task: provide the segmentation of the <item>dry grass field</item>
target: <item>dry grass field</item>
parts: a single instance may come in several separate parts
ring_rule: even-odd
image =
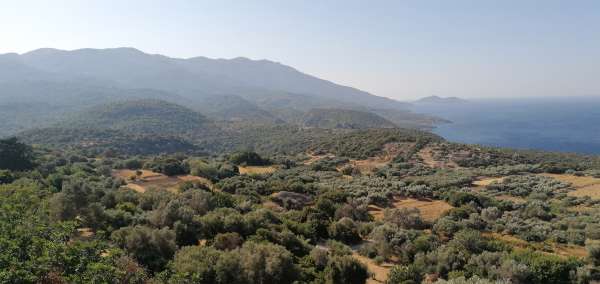
[[[596,200],[600,199],[600,179],[592,177],[586,176],[578,176],[563,174],[541,174],[541,175],[559,180],[565,182],[571,183],[571,187],[575,189],[575,190],[568,193],[569,196],[579,197],[588,196]]]
[[[393,208],[415,208],[419,209],[422,218],[427,221],[433,221],[437,219],[441,216],[447,211],[453,208],[452,206],[445,202],[440,200],[418,199],[408,198],[397,198],[393,204]],[[369,210],[372,216],[377,220],[381,220],[383,218],[384,210],[386,210],[377,206],[369,205]]]
[[[203,183],[212,188],[212,183],[208,180],[204,178],[190,175],[172,176],[166,176],[166,175],[146,170],[141,170],[141,175],[136,175],[136,171],[132,170],[118,170],[113,172],[113,176],[122,179],[128,184],[125,186],[139,192],[144,192],[151,188],[163,188],[177,193],[179,185],[187,181],[195,181]]]
[[[524,249],[530,248],[563,257],[575,257],[584,258],[588,255],[587,251],[585,247],[576,245],[568,244],[546,243],[531,243],[513,236],[509,235],[487,232],[489,233],[482,233],[483,237],[484,236],[502,241],[510,245],[515,248]]]
[[[266,174],[275,172],[278,168],[273,166],[240,166],[238,167],[240,174]]]
[[[473,182],[473,185],[479,187],[484,187],[489,185],[493,183],[501,183],[504,179],[504,177],[491,178],[487,177],[483,177]]]

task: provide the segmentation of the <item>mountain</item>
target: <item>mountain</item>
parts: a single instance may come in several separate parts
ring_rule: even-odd
[[[397,126],[391,122],[373,113],[361,111],[341,109],[313,109],[305,114],[303,118],[302,126],[312,128],[317,128],[334,129],[338,128],[347,129],[357,129],[380,128],[393,128]]]
[[[132,48],[96,49],[83,49],[68,51],[47,48],[37,50],[18,56],[22,64],[33,69],[70,78],[93,78],[127,88],[149,88],[173,92],[189,98],[197,98],[213,94],[232,94],[243,95],[250,99],[254,94],[273,92],[305,94],[370,107],[385,107],[402,108],[406,104],[390,99],[376,96],[354,88],[340,85],[308,75],[286,65],[266,60],[251,60],[246,58],[222,59],[211,59],[204,57],[197,57],[186,59],[171,58],[161,55],[151,55]]]
[[[409,110],[409,104],[378,96],[353,88],[336,84],[301,72],[289,66],[266,60],[251,60],[246,58],[222,59],[211,59],[204,57],[184,59],[150,54],[131,48],[61,50],[45,48],[19,55],[15,53],[0,55],[0,111],[0,118],[4,123],[0,124],[0,137],[11,135],[28,129],[44,127],[63,120],[72,114],[88,110],[89,106],[129,100],[154,99],[185,106],[191,110],[204,114],[211,120],[233,122],[245,124],[302,124],[305,113],[315,108],[342,109],[376,113],[403,127],[428,128],[437,120],[430,116],[415,114]]]
[[[143,99],[111,103],[93,107],[83,112],[74,115],[70,118],[58,124],[66,128],[76,128],[107,129],[124,131],[132,133],[141,133],[146,134],[150,133],[165,134],[197,133],[204,132],[213,128],[212,122],[202,115],[190,109],[164,101],[151,99]]]
[[[412,103],[419,104],[440,104],[459,103],[463,103],[467,102],[466,100],[456,97],[446,97],[432,96],[428,96],[415,101]]]

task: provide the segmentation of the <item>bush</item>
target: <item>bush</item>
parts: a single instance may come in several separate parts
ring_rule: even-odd
[[[330,259],[327,266],[324,271],[326,283],[331,284],[345,283],[350,284],[363,284],[369,276],[367,269],[363,264],[359,262],[351,256],[337,256]]]
[[[328,231],[331,238],[347,243],[358,243],[361,239],[359,235],[358,229],[356,225],[352,219],[345,217],[338,221],[331,224],[329,227]]]
[[[388,279],[385,284],[416,284],[421,283],[422,277],[420,269],[416,266],[411,264],[412,265],[404,265],[394,266],[390,271],[388,275]]]
[[[230,156],[229,160],[234,164],[236,165],[259,166],[266,165],[270,164],[270,160],[264,159],[258,154],[254,152],[250,151],[242,151],[244,152],[239,152],[234,154]]]
[[[125,227],[113,232],[111,239],[122,248],[128,252],[138,261],[152,271],[157,272],[163,270],[168,261],[172,258],[177,248],[175,241],[175,232],[168,229],[154,229],[144,226],[138,226],[134,227]]]

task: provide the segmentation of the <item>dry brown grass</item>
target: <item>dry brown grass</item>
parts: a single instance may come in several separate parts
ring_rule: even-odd
[[[418,199],[408,198],[396,198],[393,204],[393,208],[417,208],[419,211],[422,218],[427,221],[433,221],[437,219],[443,215],[447,211],[453,208],[452,206],[445,202],[440,200]],[[369,209],[370,214],[377,220],[383,219],[384,209],[370,204]]]
[[[240,174],[267,174],[275,172],[278,168],[273,166],[240,166],[238,167]]]
[[[126,187],[142,193],[151,188],[162,188],[174,192],[178,192],[180,185],[187,181],[196,181],[205,184],[210,188],[212,188],[212,183],[208,180],[204,178],[190,175],[170,176],[146,170],[141,170],[142,174],[138,176],[134,170],[118,170],[113,172],[113,176],[123,179],[127,183]],[[136,177],[135,179],[131,179],[132,175]]]
[[[579,176],[564,174],[541,174],[541,175],[559,180],[565,182],[571,183],[571,187],[575,189],[575,190],[568,193],[569,196],[580,197],[588,196],[593,199],[600,200],[600,179],[592,177],[586,176]]]
[[[305,165],[310,165],[322,159],[327,158],[333,158],[336,156],[332,154],[328,154],[316,155],[312,153],[307,153],[308,159],[302,163]]]
[[[479,186],[484,187],[489,185],[493,183],[501,183],[504,179],[504,177],[500,177],[494,178],[483,177],[473,182],[474,187],[475,186]]]
[[[354,252],[352,255],[355,259],[364,264],[372,274],[371,278],[367,279],[366,284],[384,283],[387,281],[389,272],[393,265],[388,263],[383,263],[379,265],[373,260]]]
[[[556,255],[563,257],[578,257],[582,258],[587,257],[588,253],[585,247],[576,245],[569,244],[545,243],[531,243],[511,235],[495,233],[486,232],[481,234],[484,236],[502,241],[510,245],[515,248],[524,249],[528,249],[528,248],[543,252],[544,253]]]

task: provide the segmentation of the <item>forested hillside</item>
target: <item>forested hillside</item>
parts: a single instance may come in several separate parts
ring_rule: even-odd
[[[491,148],[449,143],[434,135],[416,130],[396,129],[308,129],[273,126],[248,129],[232,128],[207,137],[186,133],[167,135],[130,131],[141,126],[128,124],[105,129],[49,128],[22,135],[33,147],[14,139],[0,140],[0,227],[0,245],[3,249],[0,265],[0,283],[432,283],[589,283],[600,279],[600,194],[600,157]],[[189,127],[205,121],[188,110],[151,100],[142,106],[160,117],[167,110]],[[126,105],[103,108],[108,118],[138,120],[120,112]]]

